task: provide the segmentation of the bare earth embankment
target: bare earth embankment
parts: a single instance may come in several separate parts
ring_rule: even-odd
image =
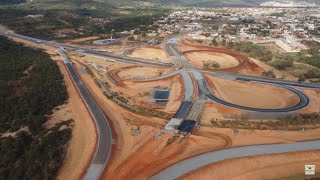
[[[157,172],[166,167],[175,163],[180,160],[206,152],[232,146],[239,146],[255,144],[288,143],[310,139],[314,139],[320,134],[320,130],[313,130],[302,132],[265,131],[245,130],[241,130],[239,136],[232,136],[232,129],[208,128],[202,128],[193,135],[187,138],[180,144],[174,142],[171,144],[167,144],[168,136],[162,135],[159,139],[155,139],[155,135],[166,122],[157,118],[149,118],[134,114],[122,109],[113,102],[105,98],[100,89],[94,82],[89,75],[82,74],[83,79],[89,86],[108,116],[110,115],[114,125],[114,130],[117,134],[117,138],[111,161],[107,169],[105,177],[116,179],[146,179]],[[130,129],[136,126],[140,126],[140,134],[136,136],[131,136]],[[119,113],[111,113],[116,111]]]
[[[251,157],[247,157],[228,160],[212,164],[199,169],[189,173],[178,179],[183,180],[209,179],[212,180],[228,179],[239,180],[250,180],[271,179],[292,176],[299,174],[304,174],[306,164],[311,164],[316,165],[317,168],[320,164],[320,151],[313,151],[309,152],[302,152],[282,154],[270,155]]]
[[[219,68],[215,68],[215,69],[219,69],[230,68],[238,65],[239,64],[238,60],[231,56],[226,54],[216,52],[206,51],[203,51],[199,52],[195,52],[185,53],[185,55],[189,60],[192,65],[200,69],[203,69],[206,62],[209,63],[213,62],[219,64]]]
[[[67,153],[62,166],[58,172],[57,179],[77,179],[81,178],[86,169],[90,163],[92,159],[93,154],[95,150],[96,138],[96,132],[95,128],[94,123],[88,111],[82,101],[80,96],[77,91],[74,85],[72,80],[63,64],[59,62],[60,56],[55,53],[56,48],[48,46],[38,44],[16,38],[11,38],[16,41],[35,48],[45,49],[47,53],[51,54],[52,59],[57,61],[61,72],[63,74],[69,96],[67,103],[57,108],[56,108],[48,121],[45,125],[48,127],[52,127],[53,125],[61,120],[73,119],[74,121],[72,137],[69,143]]]
[[[66,120],[71,118],[74,120],[74,124],[72,136],[64,162],[58,174],[57,179],[77,179],[81,177],[90,163],[95,150],[96,138],[97,138],[94,123],[88,111],[82,101],[80,96],[77,91],[68,73],[62,63],[59,63],[59,66],[62,73],[64,75],[65,81],[69,95],[69,99],[67,104],[63,105],[59,110],[54,112],[51,119],[48,121],[48,125],[56,123],[56,119],[64,119]]]
[[[151,60],[159,61],[164,62],[171,62],[170,58],[163,49],[159,48],[151,47],[142,47],[144,48],[140,48],[133,51],[129,56],[134,57],[143,58]]]
[[[299,102],[298,96],[291,92],[283,88],[262,84],[246,82],[234,81],[207,76],[207,79],[212,82],[209,83],[214,92],[220,97],[225,100],[232,103],[245,106],[259,108],[271,108],[269,109],[283,108],[295,105]]]

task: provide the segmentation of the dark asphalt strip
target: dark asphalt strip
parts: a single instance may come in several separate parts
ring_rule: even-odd
[[[67,68],[71,75],[80,93],[88,108],[95,121],[98,132],[98,142],[96,152],[93,160],[85,176],[85,179],[98,179],[103,171],[105,166],[108,161],[111,150],[112,142],[112,136],[111,129],[103,112],[98,106],[93,98],[85,86],[77,73],[71,63],[65,63]]]

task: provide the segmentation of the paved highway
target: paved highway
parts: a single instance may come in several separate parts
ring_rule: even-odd
[[[73,66],[62,52],[60,50],[60,53],[65,64],[81,96],[90,112],[90,113],[93,118],[95,122],[98,134],[98,139],[96,151],[93,159],[83,179],[88,180],[95,180],[99,179],[108,161],[111,152],[112,144],[112,134],[111,129],[105,116],[103,112],[99,107],[83,83]]]
[[[181,176],[192,171],[204,166],[217,162],[229,159],[248,156],[264,155],[268,154],[283,153],[312,150],[316,150],[320,149],[320,141],[310,141],[308,142],[301,142],[293,144],[287,144],[257,145],[241,147],[237,147],[231,148],[210,152],[187,159],[177,163],[156,174],[149,179],[152,180],[159,180],[168,179],[166,180],[176,179]],[[296,94],[300,97],[299,103],[294,106],[288,108],[280,109],[262,109],[246,107],[233,104],[225,101],[214,96],[210,89],[209,89],[206,81],[202,74],[197,70],[193,69],[191,72],[194,78],[197,80],[198,84],[199,94],[204,94],[210,99],[216,102],[232,107],[240,109],[262,112],[281,112],[294,111],[306,107],[309,103],[309,98],[304,94],[298,90],[295,89],[289,86],[294,85],[299,87],[310,88],[315,88],[319,89],[319,85],[306,84],[284,81],[272,81],[264,79],[252,77],[242,76],[236,76],[225,73],[218,74],[234,80],[238,80],[249,81],[282,87]],[[217,75],[216,72],[205,72],[213,75]]]
[[[120,62],[128,63],[133,64],[139,64],[155,66],[171,67],[174,65],[171,63],[159,62],[155,61],[151,61],[138,58],[134,58],[122,55],[118,55],[113,53],[107,52],[101,52],[93,50],[87,49],[82,49],[82,50],[78,52],[81,54],[85,54],[98,56],[108,58],[115,59]]]
[[[81,54],[86,54],[99,56],[107,58],[115,59],[118,61],[126,63],[137,64],[142,64],[146,65],[157,66],[171,67],[174,65],[171,63],[159,62],[153,61],[149,61],[144,59],[138,58],[133,58],[126,56],[108,52],[103,52],[96,50],[90,48],[90,47],[74,45],[67,44],[44,40],[25,36],[18,34],[12,32],[7,30],[2,27],[0,27],[0,34],[18,38],[36,43],[41,44],[43,44],[59,48],[62,47],[66,49],[67,50],[77,50]]]
[[[211,100],[220,104],[222,104],[229,107],[250,111],[268,113],[278,113],[291,112],[299,110],[304,108],[308,106],[310,102],[309,98],[303,93],[300,91],[296,89],[289,86],[280,85],[268,83],[263,83],[267,85],[277,86],[281,88],[283,88],[297,95],[300,99],[298,103],[290,107],[283,108],[277,109],[265,109],[250,107],[243,106],[231,103],[219,98],[209,89],[206,81],[202,74],[197,71],[193,70],[192,69],[193,76],[197,79],[199,88],[201,91],[203,93]]]
[[[227,159],[245,156],[253,156],[263,154],[268,154],[290,152],[310,150],[320,149],[320,141],[312,141],[308,142],[305,142],[293,144],[266,145],[257,146],[236,147],[208,153],[197,156],[180,162],[168,168],[154,176],[150,179],[173,179],[198,168],[212,163]],[[98,131],[99,138],[96,152],[93,160],[84,178],[85,179],[98,179],[107,163],[110,153],[112,141],[111,131],[106,118],[84,85],[70,62],[65,61],[67,67],[80,93],[92,115],[94,118]],[[283,81],[271,82],[267,80],[253,77],[248,78],[249,77],[235,77],[235,80],[251,81],[255,82],[276,84],[281,85],[286,85],[309,88],[315,88],[319,89],[319,85],[311,85],[309,84]],[[0,28],[0,33],[39,43],[39,39],[31,38],[15,34],[7,31]],[[203,81],[198,76],[199,89],[204,92],[199,92],[210,96],[208,87],[205,81]],[[51,45],[56,47],[75,48],[74,46],[67,45],[59,43],[41,40],[41,43]],[[187,72],[183,73],[186,77],[190,76]],[[196,77],[201,73],[192,73]],[[86,48],[79,48],[86,50],[91,51]],[[301,91],[295,91],[295,94],[299,93]],[[301,101],[308,101],[306,98]],[[292,87],[291,91],[295,90]],[[227,75],[231,77],[233,75]],[[305,104],[306,102],[301,103]]]
[[[97,128],[98,134],[98,140],[95,154],[93,159],[83,179],[88,180],[95,180],[99,179],[102,173],[105,168],[110,156],[112,145],[112,134],[111,129],[104,114],[88,91],[71,63],[62,51],[69,50],[74,50],[79,49],[83,51],[88,54],[99,55],[108,58],[113,58],[123,62],[130,63],[137,63],[149,65],[153,65],[170,67],[173,64],[167,63],[155,62],[151,62],[140,59],[132,58],[105,52],[98,52],[89,48],[79,46],[71,45],[38,39],[17,34],[0,27],[0,34],[18,38],[29,41],[41,44],[49,45],[60,49],[60,54],[77,88],[92,116],[95,122]]]
[[[272,84],[288,86],[300,87],[301,88],[314,89],[319,90],[320,88],[320,84],[308,83],[299,82],[293,81],[284,80],[269,78],[265,77],[261,77],[245,75],[236,74],[232,73],[222,72],[218,72],[202,71],[202,72],[210,75],[215,77],[219,77],[232,80],[236,80],[250,82],[256,82]]]
[[[251,78],[245,76],[241,77],[231,77],[235,79],[232,80],[242,80],[265,84],[268,85],[277,86],[281,88],[283,88],[295,94],[299,97],[299,102],[296,104],[290,107],[275,109],[276,108],[270,109],[266,109],[250,107],[238,105],[230,102],[228,102],[214,95],[214,94],[209,87],[206,81],[201,72],[192,67],[184,56],[182,56],[181,60],[187,69],[191,70],[192,73],[198,83],[199,94],[203,94],[205,95],[211,100],[220,104],[230,107],[243,110],[256,112],[267,113],[282,113],[293,112],[304,108],[308,106],[310,102],[309,98],[303,93],[300,91],[294,88],[290,87],[288,82],[270,81],[269,81],[265,79],[260,79],[251,77]],[[171,52],[169,53],[176,54],[180,54],[179,50],[174,43],[170,43],[168,47],[164,49],[166,50],[173,51],[169,48],[171,47],[175,53]],[[213,75],[217,72],[206,72],[209,74]],[[301,85],[303,84],[297,83],[295,84],[297,85]],[[309,84],[305,84],[304,86],[308,85]],[[228,76],[226,77],[230,77],[232,76]]]
[[[273,154],[293,152],[301,151],[318,150],[320,149],[320,141],[316,140],[318,141],[313,141],[301,142],[293,144],[280,144],[264,145],[260,145],[237,147],[229,148],[203,154],[181,161],[165,169],[159,173],[149,178],[151,180],[171,180],[176,179],[181,176],[197,169],[213,163],[226,160],[235,158],[252,156]]]
[[[174,71],[173,71],[163,75],[154,77],[145,77],[145,78],[143,77],[139,78],[141,77],[137,78],[133,78],[123,79],[126,80],[130,80],[143,82],[154,81],[160,80],[173,76],[180,74],[181,74],[182,70],[176,70]]]

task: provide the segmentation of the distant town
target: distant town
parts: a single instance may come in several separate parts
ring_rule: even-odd
[[[300,52],[301,50],[308,49],[308,41],[320,42],[319,33],[320,23],[319,19],[320,15],[320,8],[307,8],[309,9],[299,8],[229,8],[216,10],[208,9],[184,10],[176,9],[173,13],[155,22],[152,26],[159,27],[154,30],[150,30],[139,36],[136,32],[141,30],[139,29],[121,32],[120,34],[133,35],[133,40],[139,40],[145,36],[150,37],[165,37],[171,34],[178,34],[184,32],[190,32],[187,37],[191,40],[207,43],[209,44],[213,42],[222,43],[232,43],[244,41],[250,41],[256,44],[266,44],[275,43],[283,52]]]

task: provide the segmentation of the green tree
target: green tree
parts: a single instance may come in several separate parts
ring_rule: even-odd
[[[304,82],[305,81],[305,77],[302,75],[301,74],[298,78],[298,82]]]
[[[234,43],[232,42],[228,42],[227,44],[227,48],[232,49],[233,49],[234,45]]]
[[[134,41],[136,39],[132,36],[130,36],[129,38],[128,36],[128,41]]]
[[[276,78],[276,76],[272,70],[268,70],[270,71],[264,71],[262,74],[263,76],[272,78]]]
[[[214,38],[212,41],[212,45],[214,46],[218,46],[218,43],[216,39]]]
[[[27,47],[9,40],[0,36],[0,125],[0,132],[8,131],[16,131],[23,127],[29,127],[30,132],[22,131],[16,134],[16,137],[0,137],[0,169],[1,179],[55,179],[56,174],[63,161],[66,153],[67,143],[71,137],[71,126],[72,120],[62,122],[49,129],[44,128],[43,125],[55,107],[63,104],[67,100],[68,96],[62,75],[57,64],[50,59],[49,55],[42,51]]]
[[[223,45],[221,46],[226,46],[226,40],[224,38],[221,43]]]

